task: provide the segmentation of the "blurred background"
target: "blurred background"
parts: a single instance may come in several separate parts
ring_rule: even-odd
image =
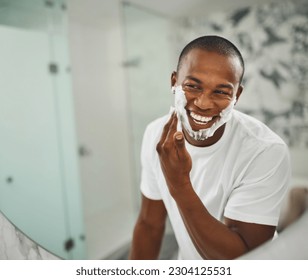
[[[308,0],[238,0],[234,1],[184,0],[132,0],[128,1],[112,0],[0,0],[0,230],[0,259],[62,258],[67,259],[110,259],[125,258],[140,204],[140,150],[143,132],[148,122],[168,112],[173,100],[170,90],[170,76],[176,65],[178,56],[183,47],[194,38],[208,34],[223,35],[239,47],[246,62],[246,73],[244,79],[244,91],[236,108],[263,121],[283,138],[289,146],[293,171],[291,187],[308,186],[307,160],[308,156]],[[162,258],[171,258],[176,247],[172,238],[168,241],[171,246]],[[167,226],[167,236],[173,232]]]

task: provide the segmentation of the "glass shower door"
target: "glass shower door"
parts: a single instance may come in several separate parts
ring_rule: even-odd
[[[79,189],[77,161],[77,149],[75,142],[72,104],[68,71],[68,61],[65,48],[65,38],[63,30],[65,6],[63,1],[43,1],[37,0],[13,1],[0,0],[0,134],[0,211],[22,232],[41,246],[54,254],[63,258],[85,258],[83,235],[83,225]]]

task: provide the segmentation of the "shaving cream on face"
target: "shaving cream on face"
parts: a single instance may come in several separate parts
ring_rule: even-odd
[[[232,115],[232,111],[236,102],[236,97],[234,97],[230,104],[223,110],[222,110],[220,114],[220,118],[209,128],[203,129],[196,131],[193,130],[189,122],[187,114],[185,107],[187,103],[186,97],[181,85],[180,86],[172,87],[172,91],[175,95],[175,109],[179,122],[178,126],[178,130],[182,130],[181,127],[182,125],[184,128],[194,140],[201,141],[213,136],[217,129],[230,120]]]

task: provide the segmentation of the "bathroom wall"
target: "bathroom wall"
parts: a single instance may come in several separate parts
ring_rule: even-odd
[[[272,1],[266,4],[249,6],[227,12],[211,14],[205,17],[183,17],[174,22],[174,31],[171,36],[171,43],[176,51],[174,55],[174,61],[184,45],[194,38],[207,34],[215,34],[224,36],[233,42],[238,46],[242,53],[246,62],[246,71],[244,81],[244,91],[238,103],[237,108],[263,121],[283,138],[290,148],[293,171],[293,184],[307,183],[308,131],[308,61],[307,53],[308,49],[308,2],[303,0],[290,1],[285,0],[281,1]]]
[[[79,147],[81,184],[83,196],[88,258],[93,259],[106,258],[117,249],[130,241],[135,217],[132,189],[133,189],[131,148],[132,144],[129,131],[126,82],[124,70],[122,22],[120,1],[82,0],[68,0],[69,40],[71,56],[71,68],[77,127],[77,135]]]
[[[173,96],[170,89],[171,85],[170,78],[173,68],[171,61],[171,46],[169,40],[171,29],[170,19],[164,16],[132,4],[127,3],[123,5],[123,26],[124,36],[125,58],[124,66],[127,79],[127,92],[130,127],[130,134],[133,139],[132,146],[133,155],[134,195],[136,198],[140,198],[140,192],[139,188],[140,178],[140,150],[144,131],[146,126],[155,119],[167,113],[173,102]],[[136,200],[137,204],[140,201]]]

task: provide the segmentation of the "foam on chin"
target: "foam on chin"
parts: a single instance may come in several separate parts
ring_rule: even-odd
[[[235,96],[231,102],[225,109],[221,111],[219,120],[215,121],[212,126],[208,128],[195,131],[192,128],[189,122],[185,107],[187,103],[186,97],[181,85],[180,86],[172,87],[172,91],[174,92],[175,96],[175,110],[179,121],[178,124],[178,130],[182,130],[182,126],[194,140],[201,141],[213,136],[217,129],[230,120],[232,115],[232,111],[236,102]]]

